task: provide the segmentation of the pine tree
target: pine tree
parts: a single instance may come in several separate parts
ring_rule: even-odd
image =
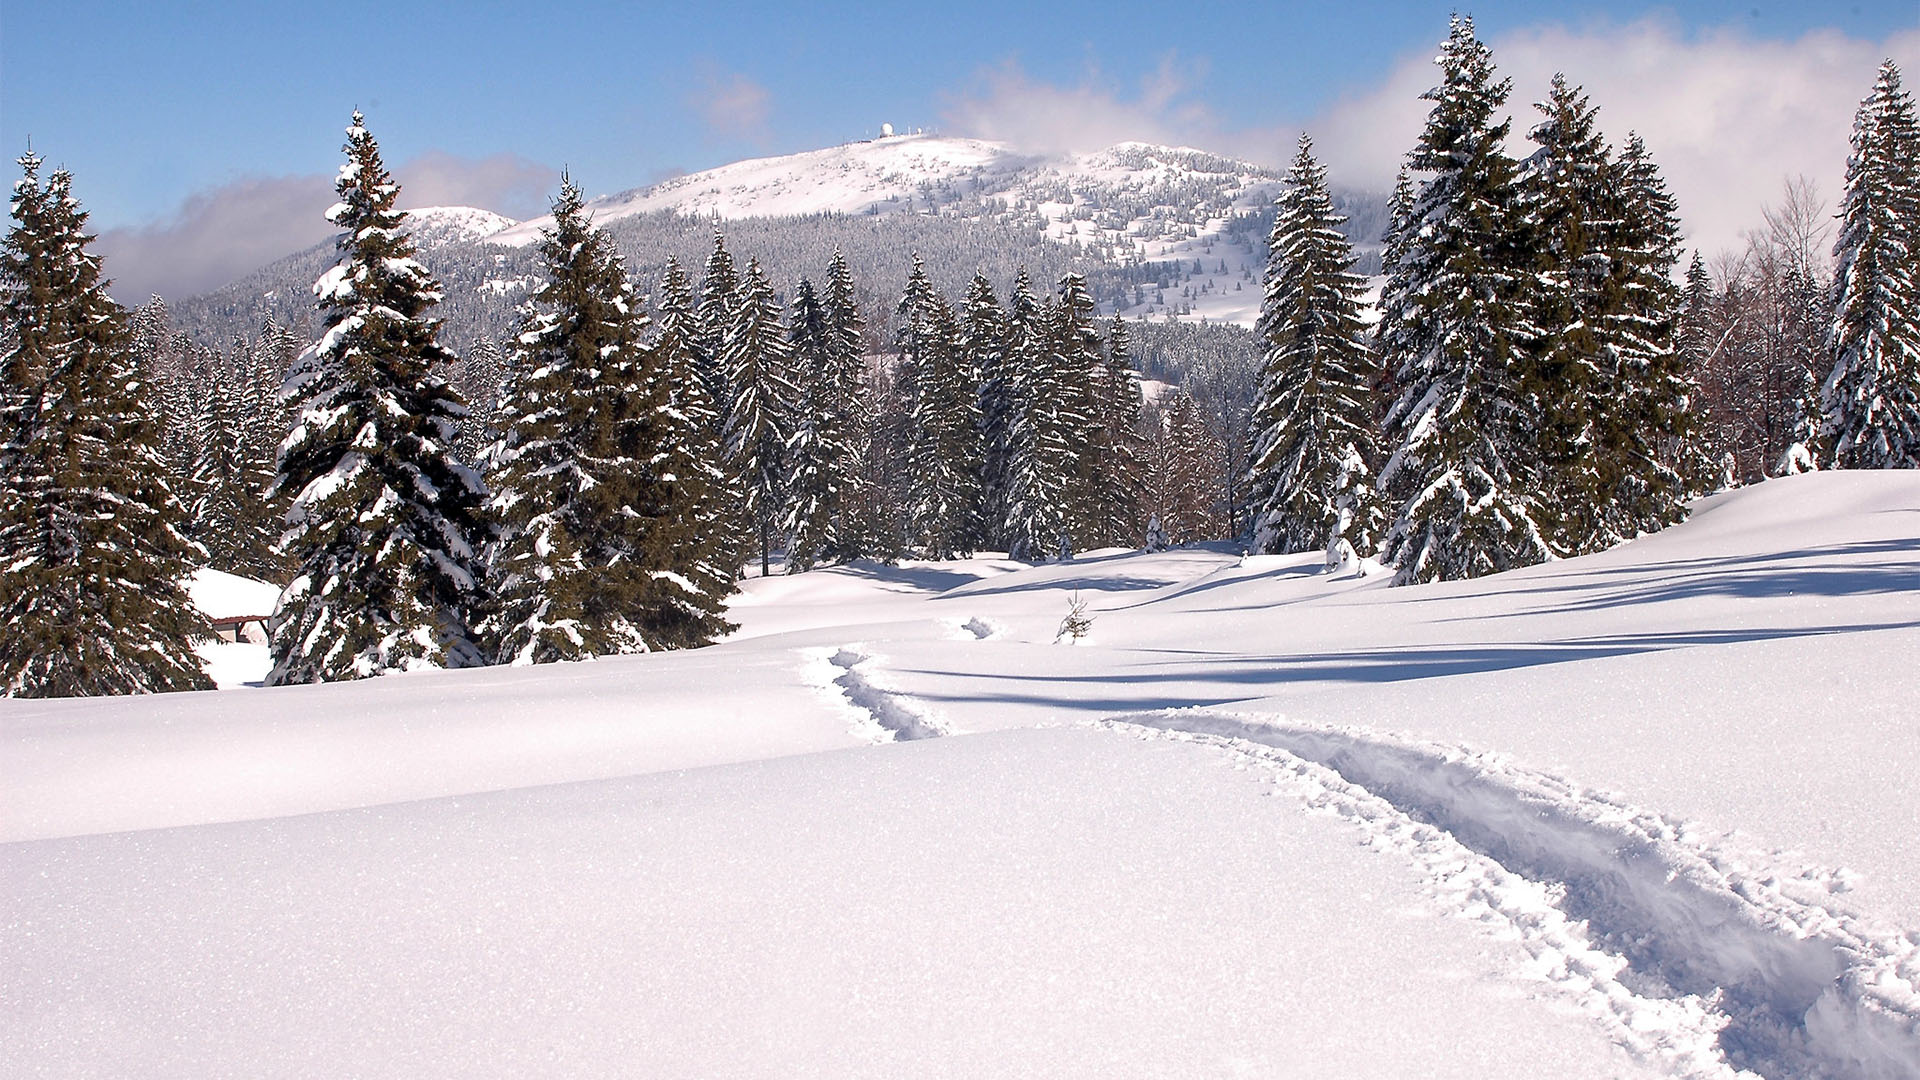
[[[873,556],[880,551],[880,537],[889,533],[877,502],[882,489],[872,481],[878,469],[873,461],[875,412],[868,377],[865,326],[858,308],[855,286],[844,255],[836,248],[828,264],[823,305],[826,319],[828,372],[821,379],[832,388],[829,407],[839,416],[843,444],[832,458],[840,475],[841,500],[824,553],[831,558],[842,561]]]
[[[1184,387],[1174,391],[1155,426],[1155,436],[1149,451],[1152,464],[1148,498],[1169,543],[1180,544],[1224,538],[1229,527],[1218,509],[1225,505],[1225,464],[1227,457],[1225,444],[1207,426],[1198,405]]]
[[[1007,511],[1008,471],[1013,411],[1012,374],[1007,360],[1007,318],[986,276],[977,273],[967,287],[961,319],[960,348],[966,363],[978,373],[981,462],[978,545],[1002,550],[1005,546],[1004,527]]]
[[[325,328],[319,341],[301,357],[288,377],[289,392],[300,405],[299,422],[280,450],[275,489],[293,498],[281,544],[298,568],[273,627],[271,684],[309,683],[436,666],[461,667],[487,662],[470,629],[486,603],[479,548],[488,536],[485,487],[477,472],[453,459],[454,427],[467,412],[457,393],[435,372],[454,358],[439,342],[431,309],[441,296],[437,284],[417,261],[396,202],[399,191],[381,161],[377,144],[355,112],[328,219],[341,228],[340,261],[314,284]]]
[[[1603,331],[1613,353],[1613,391],[1600,401],[1599,447],[1616,468],[1594,495],[1604,506],[1600,536],[1626,539],[1676,523],[1684,518],[1690,471],[1698,469],[1694,414],[1701,391],[1678,344],[1681,298],[1672,276],[1680,254],[1680,222],[1677,205],[1639,135],[1631,132],[1619,160],[1618,208],[1612,229],[1604,235],[1613,271],[1610,286],[1621,297]]]
[[[739,304],[722,346],[722,367],[732,396],[724,427],[724,453],[730,474],[738,478],[742,499],[739,519],[746,534],[757,538],[763,577],[769,572],[771,546],[785,512],[785,447],[791,435],[791,410],[798,395],[789,377],[790,350],[781,308],[757,259],[751,259],[742,287]]]
[[[1920,468],[1920,269],[1920,139],[1911,95],[1901,88],[1899,68],[1890,59],[1882,65],[1874,87],[1856,115],[1840,215],[1843,223],[1833,251],[1837,258],[1829,348],[1834,364],[1821,393],[1837,465],[1843,468]]]
[[[200,554],[179,530],[186,513],[166,484],[158,418],[137,367],[126,314],[110,297],[67,172],[57,171],[41,186],[38,158],[30,153],[19,159],[25,175],[15,186],[10,210],[15,223],[0,248],[0,477],[0,690],[12,698],[138,693],[212,688],[191,646],[210,635],[183,587]]]
[[[1099,443],[1102,435],[1097,388],[1103,363],[1103,350],[1093,323],[1096,307],[1084,276],[1076,272],[1062,276],[1054,312],[1051,358],[1057,390],[1054,420],[1068,449],[1066,502],[1067,530],[1059,542],[1060,557],[1068,557],[1072,550],[1095,547],[1095,524],[1102,516],[1101,500],[1107,484],[1101,470],[1108,459]]]
[[[708,644],[735,628],[725,617],[725,601],[737,588],[737,571],[743,560],[734,514],[741,498],[723,464],[715,409],[696,370],[688,344],[697,326],[691,283],[678,262],[670,257],[658,290],[656,333],[649,352],[651,378],[664,388],[668,409],[654,454],[654,474],[666,483],[665,502],[653,513],[675,524],[675,528],[654,531],[672,549],[649,560],[654,567],[655,593],[640,616],[643,633],[655,648],[689,648]]]
[[[971,555],[979,500],[978,483],[981,467],[977,375],[964,358],[957,319],[944,299],[934,295],[919,336],[915,386],[908,443],[908,523],[915,545],[924,557],[941,560]]]
[[[647,381],[642,335],[647,324],[610,237],[591,225],[580,189],[565,178],[539,246],[548,279],[534,295],[520,335],[515,367],[522,374],[501,410],[503,437],[489,458],[499,536],[490,559],[498,603],[485,628],[498,663],[534,664],[645,650],[650,645],[636,620],[652,587],[646,525],[665,526],[644,515],[656,440],[650,437],[663,404]]]
[[[727,336],[736,321],[741,302],[741,283],[717,222],[713,231],[713,245],[706,264],[694,333],[686,339],[688,357],[702,381],[707,397],[714,405],[716,422],[723,424],[732,402],[723,353]]]
[[[1145,478],[1145,440],[1141,432],[1141,385],[1132,365],[1131,337],[1124,320],[1116,318],[1109,333],[1104,359],[1095,382],[1098,429],[1094,445],[1099,460],[1095,470],[1098,482],[1090,525],[1092,546],[1135,546],[1143,534],[1142,506]]]
[[[823,553],[837,544],[836,530],[842,518],[845,481],[841,468],[847,451],[842,417],[835,401],[838,390],[828,315],[810,280],[803,277],[797,285],[790,313],[789,337],[798,399],[793,414],[793,430],[786,447],[787,512],[781,527],[787,538],[787,573],[797,573],[812,569]]]
[[[1054,345],[1056,312],[1036,299],[1024,268],[1016,278],[1008,306],[1007,360],[1012,404],[1008,451],[1007,516],[1003,529],[1011,558],[1043,562],[1058,551],[1070,525],[1069,490],[1078,459],[1069,432],[1078,432],[1078,425],[1063,407],[1064,389]]]
[[[1494,82],[1491,52],[1474,35],[1471,19],[1456,17],[1438,60],[1444,81],[1424,96],[1435,105],[1409,164],[1425,177],[1410,216],[1407,246],[1384,290],[1382,338],[1401,394],[1385,416],[1385,442],[1394,449],[1379,481],[1397,508],[1386,538],[1385,555],[1398,566],[1397,583],[1471,577],[1541,561],[1552,554],[1538,520],[1538,476],[1529,447],[1538,417],[1526,398],[1529,372],[1521,345],[1536,333],[1524,318],[1532,274],[1515,204],[1514,164],[1501,150],[1509,125],[1493,118],[1510,93],[1510,80]]]
[[[1303,134],[1278,207],[1271,238],[1260,332],[1266,349],[1260,399],[1253,419],[1259,434],[1250,487],[1257,510],[1255,550],[1266,554],[1321,550],[1343,538],[1359,552],[1372,552],[1379,540],[1380,524],[1369,465],[1373,453],[1373,369],[1359,312],[1365,283],[1353,273],[1351,247],[1339,227],[1347,220],[1334,213],[1324,167],[1312,158],[1310,138]]]

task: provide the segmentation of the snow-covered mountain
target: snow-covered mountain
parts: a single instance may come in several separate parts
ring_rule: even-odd
[[[1164,322],[1252,325],[1257,317],[1266,240],[1281,174],[1256,164],[1198,150],[1130,142],[1089,153],[1041,158],[1001,142],[912,133],[736,163],[593,199],[589,210],[620,246],[636,283],[655,283],[669,255],[698,272],[710,242],[707,219],[722,219],[736,254],[757,256],[779,288],[821,272],[833,249],[843,250],[877,318],[883,321],[917,253],[941,290],[955,296],[974,273],[985,273],[1003,292],[1021,267],[1045,290],[1070,270],[1086,275],[1102,314]],[[510,333],[516,308],[540,273],[534,242],[551,217],[517,221],[474,207],[435,207],[413,211],[414,233],[426,263],[446,288],[441,317],[455,347]],[[299,328],[311,320],[310,285],[335,257],[332,240],[282,259],[208,295],[173,303],[176,325],[206,342],[255,332],[266,316]],[[1377,194],[1337,193],[1363,274],[1375,268],[1387,201]]]
[[[406,222],[411,236],[420,250],[434,250],[454,244],[475,242],[515,226],[516,220],[485,209],[468,206],[437,206],[418,208],[406,212]]]
[[[1095,152],[1048,158],[1026,155],[1006,143],[916,133],[856,142],[820,150],[744,161],[591,200],[588,207],[602,226],[638,215],[665,212],[726,220],[807,216],[913,214],[963,220],[989,220],[1031,227],[1049,239],[1110,265],[1141,268],[1155,262],[1179,267],[1177,274],[1142,275],[1124,296],[1109,297],[1102,311],[1136,317],[1189,317],[1251,325],[1257,315],[1267,209],[1281,184],[1279,172],[1195,149],[1126,142]],[[486,237],[489,243],[519,247],[533,242],[551,218],[535,218]],[[1372,232],[1361,229],[1362,246],[1370,246]]]

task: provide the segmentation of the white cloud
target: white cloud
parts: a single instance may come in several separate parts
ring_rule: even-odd
[[[1874,43],[1820,30],[1791,41],[1759,40],[1731,30],[1689,34],[1664,19],[1570,29],[1550,24],[1499,35],[1489,40],[1500,75],[1512,78],[1513,152],[1524,155],[1537,114],[1530,105],[1543,97],[1556,70],[1583,86],[1600,110],[1600,126],[1618,142],[1632,129],[1644,138],[1680,203],[1690,244],[1711,253],[1741,245],[1743,233],[1760,227],[1762,207],[1778,201],[1787,178],[1808,176],[1830,204],[1838,195],[1853,113],[1888,55],[1920,78],[1920,29]],[[1192,82],[1166,61],[1130,96],[1092,76],[1071,87],[1037,82],[1012,63],[984,73],[946,109],[946,126],[960,133],[1000,139],[1035,153],[1093,149],[1127,139],[1193,145],[1271,165],[1285,165],[1300,127],[1308,128],[1337,185],[1385,191],[1419,132],[1430,105],[1419,97],[1437,81],[1436,42],[1394,62],[1367,91],[1331,103],[1314,116],[1279,118],[1269,127],[1226,129],[1191,93]]]
[[[1124,98],[1092,72],[1077,86],[1061,87],[1033,80],[1013,61],[980,73],[968,91],[951,97],[944,112],[944,126],[955,133],[1007,142],[1027,152],[1046,154],[1094,150],[1126,140],[1219,147],[1219,128],[1209,110],[1189,97],[1195,78],[1170,56],[1142,80],[1136,93]]]
[[[209,291],[270,262],[324,240],[337,231],[322,216],[336,200],[332,175],[246,178],[189,196],[168,219],[151,225],[110,229],[101,232],[96,249],[103,257],[115,298],[136,305],[156,293],[175,300]],[[547,197],[558,176],[553,169],[506,153],[473,160],[432,150],[396,168],[403,208],[437,205],[474,205],[519,218],[545,213]]]
[[[702,87],[689,96],[689,103],[707,125],[711,135],[717,138],[743,138],[755,141],[765,141],[771,133],[769,118],[770,94],[764,86],[739,73],[723,74],[716,71],[709,73]]]

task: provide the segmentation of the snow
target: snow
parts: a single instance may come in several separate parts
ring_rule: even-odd
[[[338,685],[0,705],[0,1073],[137,1075],[813,1075],[1909,1077],[1920,1073],[1920,723],[1920,474],[1821,472],[1704,499],[1688,523],[1601,554],[1473,581],[1388,589],[1389,573],[1324,572],[1325,553],[1245,558],[1222,546],[1150,554],[1110,551],[1034,568],[995,557],[749,579],[729,615],[741,629],[715,648],[524,668],[429,672]],[[1050,644],[1076,592],[1094,623],[1080,647]]]
[[[419,249],[427,251],[452,244],[477,242],[513,227],[518,223],[513,219],[487,210],[469,206],[436,206],[412,209],[405,213],[407,231]]]
[[[267,618],[277,610],[280,586],[210,568],[200,568],[191,575],[187,587],[189,599],[201,613],[212,619],[248,617]]]

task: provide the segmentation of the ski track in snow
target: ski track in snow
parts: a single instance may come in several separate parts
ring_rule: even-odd
[[[1534,972],[1606,1025],[1625,1049],[1682,1077],[1824,1078],[1867,1080],[1920,1077],[1920,934],[1887,932],[1820,902],[1845,888],[1846,872],[1808,868],[1783,874],[1696,828],[1510,764],[1503,757],[1347,728],[1330,728],[1194,709],[1109,718],[1097,724],[1144,738],[1169,738],[1219,747],[1310,808],[1349,819],[1367,832],[1369,845],[1409,856],[1425,869],[1445,907],[1516,936],[1536,961]]]
[[[1111,717],[1092,724],[1137,738],[1178,740],[1218,748],[1311,811],[1334,814],[1361,827],[1370,848],[1397,853],[1422,867],[1444,909],[1518,941],[1534,960],[1527,971],[1605,1027],[1617,1043],[1640,1059],[1688,1080],[1820,1078],[1882,1080],[1920,1076],[1920,933],[1883,931],[1822,900],[1847,890],[1847,871],[1809,867],[1783,872],[1764,856],[1738,851],[1728,838],[1515,765],[1504,757],[1360,729],[1301,724],[1197,708]],[[821,684],[871,720],[877,741],[929,738],[952,734],[907,696],[873,682],[874,656],[855,644],[812,651]],[[960,628],[980,635],[975,619]]]
[[[809,659],[805,674],[817,685],[837,695],[865,720],[859,725],[873,742],[907,741],[945,736],[953,733],[944,723],[926,714],[925,710],[904,696],[875,684],[870,674],[876,660],[857,643],[834,648],[804,650]]]

